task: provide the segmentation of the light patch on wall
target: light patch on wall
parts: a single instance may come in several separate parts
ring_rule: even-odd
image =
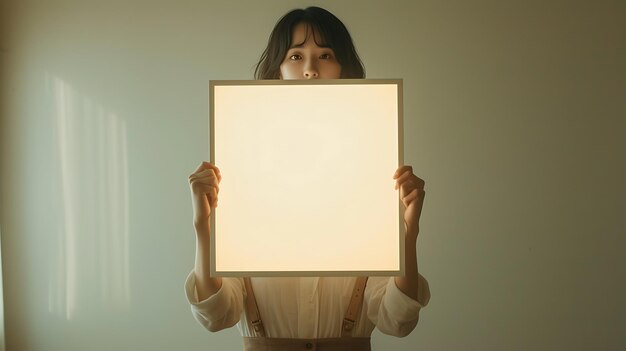
[[[118,307],[127,308],[130,304],[129,247],[129,214],[127,129],[125,121],[97,101],[80,93],[66,81],[54,75],[46,75],[46,87],[53,104],[58,150],[58,172],[61,219],[58,224],[53,267],[49,267],[51,273],[48,277],[48,312],[62,314],[68,321],[83,310],[91,310],[94,303],[101,303],[104,310]]]

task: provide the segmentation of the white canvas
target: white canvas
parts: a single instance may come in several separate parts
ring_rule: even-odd
[[[212,276],[346,275],[389,275],[402,273],[403,239],[398,191],[394,189],[393,173],[402,162],[401,135],[401,80],[327,80],[317,81],[210,81],[210,106],[211,160],[220,168],[223,178],[220,185],[219,202],[212,219]]]

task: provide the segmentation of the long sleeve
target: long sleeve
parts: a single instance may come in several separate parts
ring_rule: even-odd
[[[222,286],[218,292],[202,301],[198,301],[196,289],[196,285],[194,272],[191,272],[188,276],[185,283],[185,290],[188,302],[190,303],[192,314],[197,321],[208,330],[214,332],[231,327],[239,322],[243,310],[244,298],[244,289],[243,280],[236,278],[223,278],[222,282]]]
[[[264,326],[269,337],[286,338],[325,338],[340,337],[342,322],[354,287],[355,277],[306,277],[304,278],[253,278],[252,283]],[[420,309],[425,306],[430,298],[428,282],[420,275],[418,301],[413,300],[398,289],[393,277],[370,277],[365,290],[364,303],[358,322],[353,333],[353,337],[369,337],[375,327],[385,334],[397,336],[406,336],[414,329],[418,321]],[[238,323],[243,336],[252,336],[243,313],[245,293],[243,280],[239,278],[223,278],[221,290],[205,300],[198,302],[195,287],[195,277],[192,271],[186,280],[185,288],[193,315],[198,322],[210,331],[218,331],[233,326]]]
[[[381,278],[371,277],[366,288],[363,311],[367,313],[369,320],[383,333],[390,335],[401,337],[408,335],[415,327],[419,319],[419,313],[422,307],[426,306],[430,299],[430,292],[428,283],[424,277],[419,274],[419,280],[418,301],[414,300],[406,295],[398,289],[393,278]]]

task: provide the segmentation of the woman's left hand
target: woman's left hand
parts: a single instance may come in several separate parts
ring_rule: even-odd
[[[425,182],[414,174],[411,166],[405,166],[398,167],[393,177],[396,181],[395,189],[400,189],[400,198],[405,206],[404,218],[406,227],[406,234],[417,237],[419,230],[419,222],[421,214],[425,193],[424,188]]]

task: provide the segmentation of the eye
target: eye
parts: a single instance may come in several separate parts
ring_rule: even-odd
[[[290,58],[288,59],[293,60],[300,60],[302,59],[301,55],[297,54],[294,54],[288,57]]]
[[[327,53],[320,55],[320,59],[329,60],[327,59],[332,59],[332,55],[330,53]]]

